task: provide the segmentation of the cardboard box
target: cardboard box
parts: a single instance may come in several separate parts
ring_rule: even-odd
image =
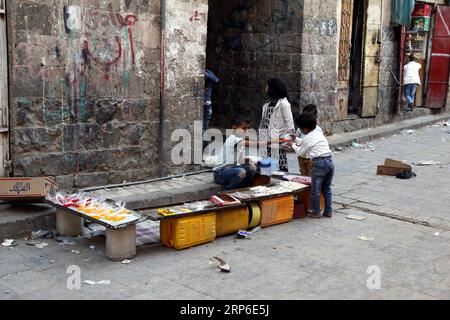
[[[5,200],[23,201],[36,200],[43,200],[47,195],[51,195],[56,193],[58,188],[56,183],[54,179],[46,177],[34,177],[30,178],[0,178],[0,199]]]
[[[412,11],[412,16],[415,17],[431,17],[432,7],[431,5],[427,4],[416,4],[413,13]]]
[[[412,168],[411,166],[400,161],[395,160],[391,159],[386,159],[384,165],[378,166],[377,173],[378,175],[382,175],[395,176],[400,173],[405,172],[405,171],[412,172]]]

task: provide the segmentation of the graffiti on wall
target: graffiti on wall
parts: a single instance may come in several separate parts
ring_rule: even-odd
[[[141,76],[140,63],[136,61],[136,55],[133,34],[134,27],[138,21],[138,17],[133,13],[127,13],[115,12],[111,3],[104,8],[95,8],[85,9],[76,5],[64,6],[64,26],[65,34],[61,34],[59,42],[65,49],[65,75],[67,106],[73,117],[74,113],[80,122],[85,122],[88,117],[88,99],[87,94],[89,81],[105,81],[104,85],[96,88],[96,90],[107,90],[103,88],[111,88],[116,95],[130,92],[130,80],[133,71],[139,77]],[[140,50],[137,58],[142,58]]]
[[[133,34],[133,27],[139,19],[135,14],[123,14],[114,12],[111,4],[108,4],[106,11],[97,9],[92,9],[82,18],[80,17],[81,11],[78,6],[71,6],[65,7],[65,26],[68,34],[75,33],[81,30],[81,20],[83,20],[82,35],[83,39],[82,50],[82,56],[85,63],[89,65],[92,61],[103,68],[105,74],[104,79],[109,81],[109,70],[112,65],[119,64],[123,58],[123,65],[127,72],[136,65],[136,61]]]

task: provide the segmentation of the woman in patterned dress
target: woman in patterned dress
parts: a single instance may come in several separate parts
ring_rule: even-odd
[[[265,93],[269,100],[264,104],[260,128],[260,140],[265,141],[271,140],[273,141],[282,138],[286,136],[295,134],[295,128],[291,109],[291,105],[288,100],[288,93],[285,85],[279,78],[271,78],[266,82]],[[260,157],[271,157],[279,161],[279,167],[280,171],[288,171],[286,151],[280,148],[270,147],[262,149],[260,153]]]

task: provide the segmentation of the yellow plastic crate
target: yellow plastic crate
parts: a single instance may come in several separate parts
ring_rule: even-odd
[[[216,224],[216,233],[217,237],[232,234],[237,232],[240,230],[247,230],[249,223],[249,211],[247,207],[240,208],[235,208],[223,211],[217,213]]]
[[[294,207],[294,196],[292,195],[277,198],[265,200],[260,201],[259,204],[261,208],[261,220],[260,227],[266,227],[287,222],[291,221],[293,219]]]
[[[189,217],[176,218],[166,219],[161,222],[160,231],[161,242],[168,247],[180,250],[192,247],[194,246],[212,241],[216,238],[216,213],[208,213],[210,214],[205,214]]]

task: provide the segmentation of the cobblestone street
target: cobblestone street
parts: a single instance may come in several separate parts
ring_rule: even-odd
[[[449,126],[431,126],[425,128],[374,141],[362,148],[352,148],[335,153],[336,171],[334,183],[334,219],[303,219],[264,229],[244,240],[231,236],[220,238],[211,243],[182,251],[168,249],[159,244],[139,248],[137,257],[128,264],[110,262],[104,255],[104,241],[101,237],[93,240],[79,239],[76,246],[60,246],[55,240],[45,240],[49,245],[42,249],[27,245],[25,240],[17,240],[17,246],[10,248],[0,247],[0,299],[243,299],[450,299],[450,188],[448,187],[450,174],[450,141]],[[377,165],[381,165],[385,158],[404,160],[412,165],[417,177],[409,180],[376,175]],[[68,290],[67,283],[69,276],[66,269],[72,265],[80,266],[82,280],[110,280],[110,284],[89,285],[82,282],[81,290]],[[215,265],[209,265],[209,257],[220,256],[231,265],[231,274],[222,273]],[[370,289],[367,284],[373,265],[381,270],[380,289]],[[431,159],[442,164],[426,166],[416,166],[412,163]],[[363,221],[347,219],[350,214],[367,218]],[[74,254],[71,250],[79,250],[81,254]]]

